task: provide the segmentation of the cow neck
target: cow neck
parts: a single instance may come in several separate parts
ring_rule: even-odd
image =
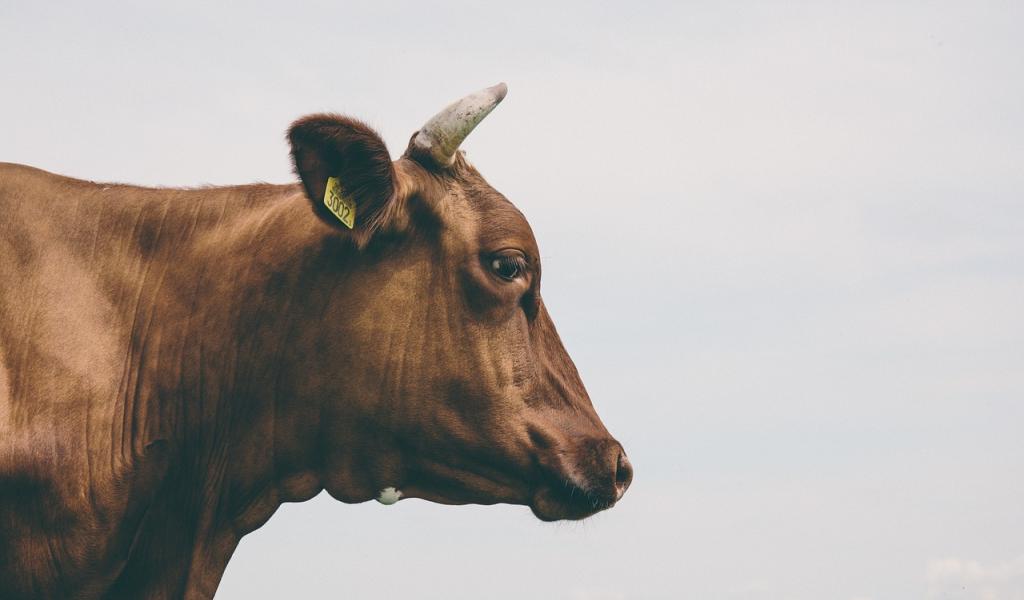
[[[307,202],[291,187],[282,198],[238,217],[194,243],[198,268],[186,321],[189,325],[178,334],[190,339],[178,382],[170,382],[186,400],[182,436],[197,453],[194,464],[202,472],[244,490],[251,487],[273,487],[281,462],[292,462],[306,451],[293,446],[312,443],[309,431],[290,431],[317,425],[297,418],[294,399],[294,348],[300,344],[310,318],[318,311],[322,287],[316,272],[326,228],[311,216]],[[241,481],[227,481],[240,474]]]
[[[230,521],[232,530],[244,535],[266,521],[281,502],[306,500],[323,490],[325,478],[324,399],[316,376],[339,368],[330,357],[318,353],[331,320],[346,318],[336,312],[340,297],[358,287],[356,273],[365,256],[337,230],[317,220],[296,188],[285,188],[279,198],[223,221],[221,226],[196,237],[191,245],[194,256],[180,274],[185,325],[161,336],[173,348],[184,348],[177,375],[173,369],[159,369],[166,374],[162,385],[184,399],[178,435],[186,465],[203,484],[198,488],[218,496],[214,503],[223,513],[209,516],[211,523]],[[377,482],[367,482],[342,500],[361,502],[378,494]]]
[[[332,231],[314,219],[297,186],[260,186],[256,188],[207,189],[195,216],[183,211],[180,223],[167,218],[159,239],[153,241],[144,276],[133,281],[136,318],[130,319],[132,345],[125,371],[132,373],[118,406],[124,447],[131,447],[137,470],[157,461],[167,464],[156,501],[136,543],[146,549],[133,560],[158,564],[190,555],[183,567],[188,589],[213,589],[240,537],[266,521],[282,501],[307,499],[322,489],[315,465],[319,407],[295,402],[298,361],[306,359],[292,350],[306,343],[309,319],[320,317],[328,295],[318,263],[323,260],[323,243]]]

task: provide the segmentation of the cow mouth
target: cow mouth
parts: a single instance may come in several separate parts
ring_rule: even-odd
[[[601,439],[578,445],[574,452],[557,451],[538,460],[543,479],[541,485],[535,488],[529,505],[535,516],[543,521],[578,520],[586,518],[614,506],[628,488],[632,480],[632,468],[621,446],[614,439]]]
[[[542,521],[575,520],[580,520],[612,507],[616,504],[616,499],[584,489],[567,480],[541,488],[534,495],[529,505],[534,515]]]
[[[538,519],[548,522],[563,520],[581,520],[614,506],[616,501],[576,486],[569,482],[543,486],[525,497],[511,486],[497,485],[492,481],[487,482],[493,486],[485,492],[475,485],[468,489],[465,485],[452,485],[450,481],[444,482],[434,479],[430,481],[419,481],[402,486],[402,498],[418,498],[432,502],[450,505],[477,504],[486,505],[502,503],[527,505]]]
[[[491,457],[487,460],[469,461],[464,457],[456,463],[445,460],[432,460],[421,456],[414,466],[410,466],[399,485],[402,498],[417,498],[437,503],[453,505],[470,504],[512,504],[528,506],[536,517],[542,521],[581,520],[614,506],[629,484],[628,475],[625,481],[593,481],[594,475],[581,473],[578,467],[569,468],[565,465],[544,465],[539,461],[524,469],[522,465],[502,464]]]

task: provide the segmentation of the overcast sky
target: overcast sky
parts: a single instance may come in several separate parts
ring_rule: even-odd
[[[811,600],[1024,599],[1024,26],[1024,3],[744,2],[597,3],[372,2],[176,3],[166,6],[0,1],[0,158],[83,178],[165,185],[292,181],[283,134],[292,119],[327,109],[361,117],[380,129],[396,157],[422,122],[452,99],[499,81],[509,82],[509,96],[463,145],[476,167],[527,214],[542,246],[545,300],[607,426],[626,446],[636,470],[635,484],[619,506],[582,524],[541,524],[524,507],[441,507],[420,501],[346,506],[325,496],[283,507],[266,526],[243,540],[224,577],[218,598],[645,599]]]

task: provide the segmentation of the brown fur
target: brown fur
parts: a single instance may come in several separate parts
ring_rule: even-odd
[[[299,185],[258,185],[188,190],[156,189],[78,181],[23,166],[0,164],[0,423],[0,598],[210,598],[240,537],[262,525],[282,502],[308,500],[323,489],[346,503],[367,501],[388,485],[437,503],[526,503],[542,519],[581,518],[613,504],[630,481],[629,463],[599,420],[541,301],[539,252],[528,225],[517,210],[460,157],[453,167],[436,172],[406,157],[392,163],[382,141],[371,129],[349,118],[319,115],[298,120],[289,133]],[[359,207],[356,232],[347,232],[321,209],[326,176],[338,176]],[[514,282],[502,280],[488,269],[495,251],[522,251],[530,270]]]

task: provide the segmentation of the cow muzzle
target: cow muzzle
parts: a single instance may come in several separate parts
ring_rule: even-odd
[[[621,499],[632,482],[633,468],[622,446],[612,438],[586,440],[571,450],[562,449],[554,452],[554,460],[548,461],[544,483],[535,491],[530,507],[536,516],[545,521],[582,519],[613,506]]]

